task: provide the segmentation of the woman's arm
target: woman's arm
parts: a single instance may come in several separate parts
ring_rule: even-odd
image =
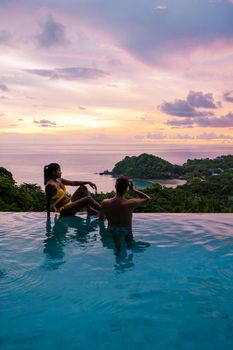
[[[47,216],[49,219],[50,215],[50,210],[51,200],[52,196],[56,193],[56,188],[50,184],[48,184],[45,188],[46,198],[46,202]]]
[[[97,191],[97,187],[93,182],[87,181],[73,181],[67,180],[62,178],[61,181],[64,185],[73,186],[88,185],[90,185],[93,189]]]

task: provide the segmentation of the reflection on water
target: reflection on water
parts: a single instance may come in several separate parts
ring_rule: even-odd
[[[142,242],[140,241],[136,242],[134,239],[133,243],[129,246],[125,241],[124,237],[121,237],[121,247],[119,251],[116,247],[113,239],[106,228],[105,224],[103,221],[99,221],[99,232],[100,234],[103,247],[106,247],[108,249],[112,249],[114,253],[115,257],[115,263],[114,267],[117,272],[125,272],[125,270],[134,267],[133,256],[135,252],[139,253],[144,251],[144,250],[150,246],[150,244],[146,242]]]
[[[113,255],[115,259],[114,267],[117,272],[123,272],[134,266],[133,257],[133,253],[140,253],[150,246],[150,243],[139,241],[138,242],[134,241],[133,245],[129,247],[122,238],[122,242],[120,251],[117,250],[111,235],[108,232],[103,222],[95,218],[88,216],[86,218],[78,216],[66,217],[55,215],[53,223],[49,217],[46,222],[46,238],[44,241],[44,247],[43,251],[47,259],[45,267],[49,269],[58,269],[66,262],[65,257],[65,249],[67,244],[72,242],[72,241],[77,243],[79,248],[84,249],[88,248],[88,245],[94,241],[97,241],[97,228],[99,228],[99,233],[101,242],[104,247],[113,251]]]
[[[87,235],[96,230],[98,222],[97,218],[96,220],[91,220],[89,215],[85,218],[77,216],[67,217],[59,216],[55,215],[54,219],[54,223],[52,223],[50,218],[47,218],[46,225],[46,238],[44,241],[44,252],[48,260],[50,268],[55,269],[59,268],[65,261],[65,255],[64,250],[66,243],[72,240],[76,240],[81,245],[89,243],[89,238],[91,238]],[[70,231],[73,229],[73,232]]]

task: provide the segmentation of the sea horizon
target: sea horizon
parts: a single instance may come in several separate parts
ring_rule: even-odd
[[[5,168],[12,173],[15,180],[18,184],[25,183],[33,183],[43,187],[43,167],[52,162],[56,162],[60,164],[62,169],[62,176],[67,179],[91,181],[96,183],[99,192],[108,192],[114,190],[114,185],[115,179],[110,176],[102,176],[98,174],[106,170],[112,170],[115,164],[121,160],[126,156],[137,156],[143,153],[148,153],[162,158],[174,164],[183,165],[188,159],[203,158],[215,158],[218,156],[233,154],[233,145],[228,144],[211,146],[210,144],[205,145],[155,144],[73,144],[66,144],[55,145],[47,144],[22,144],[18,145],[10,144],[4,144],[0,152],[0,166]],[[141,183],[143,187],[146,185]]]

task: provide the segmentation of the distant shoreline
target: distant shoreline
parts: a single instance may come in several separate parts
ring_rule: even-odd
[[[187,180],[183,179],[173,178],[175,179],[157,179],[149,180],[154,184],[159,183],[160,185],[164,185],[166,187],[173,187],[173,188],[178,186],[183,185],[187,183]],[[172,186],[167,186],[170,185]]]
[[[159,184],[162,186],[173,188],[176,188],[177,186],[181,186],[187,183],[187,180],[183,179],[176,178],[166,179],[160,179],[156,178],[152,179],[143,178],[135,177],[131,177],[131,178],[136,184],[141,182],[143,183],[144,181],[145,185],[136,187],[146,188],[147,186],[146,184],[148,184],[148,186],[153,184]],[[98,173],[98,175],[105,176],[109,176],[113,178],[115,178],[120,175],[115,174],[114,176],[111,171],[107,173]]]

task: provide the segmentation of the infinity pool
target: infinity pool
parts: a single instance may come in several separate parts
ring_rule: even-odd
[[[46,213],[0,213],[0,350],[75,349],[79,350],[94,349],[140,350],[149,349],[168,350],[173,349],[218,350],[233,349],[233,214],[134,214],[134,226],[135,246],[129,250],[123,243],[121,254],[116,254],[112,240],[106,234],[95,218],[87,219],[85,215],[72,218],[56,219],[54,215],[50,222],[46,222]]]

